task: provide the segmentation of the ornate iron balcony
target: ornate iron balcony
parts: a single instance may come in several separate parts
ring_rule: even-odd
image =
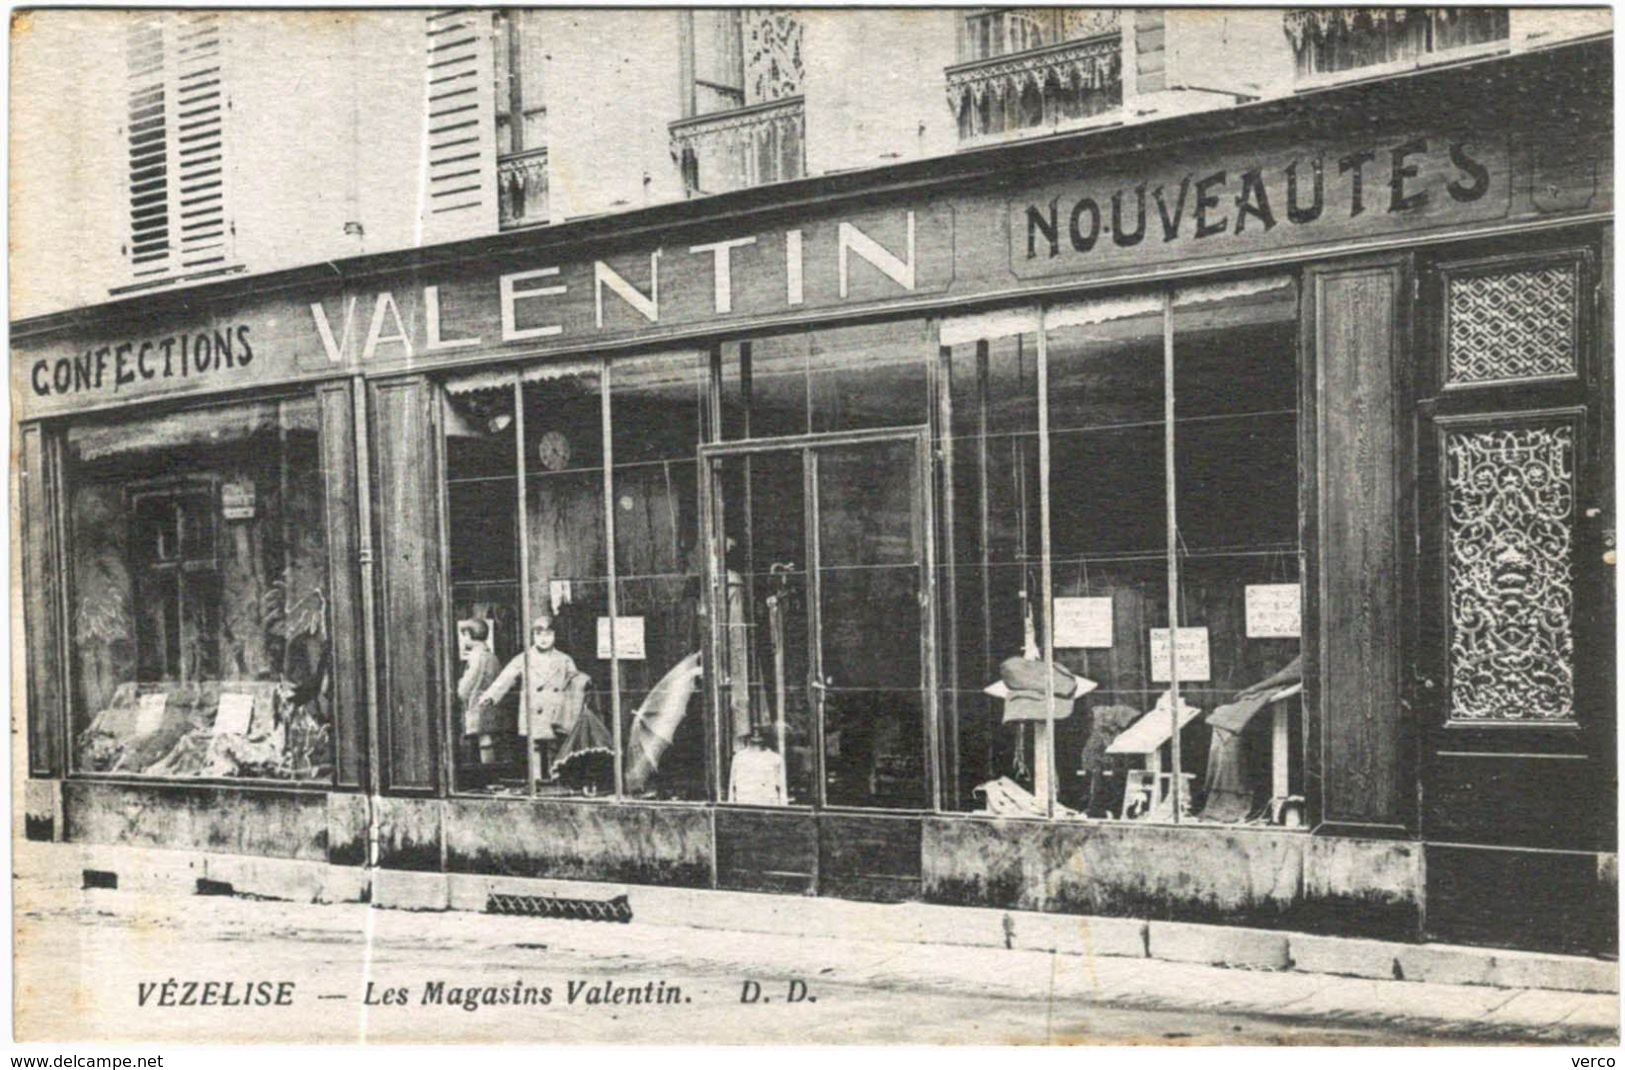
[[[805,130],[803,97],[796,96],[751,106],[684,119],[670,124],[671,153],[682,169],[687,195],[692,196],[722,192],[802,177],[805,173]]]
[[[959,64],[946,70],[948,104],[959,118],[961,137],[971,138],[1025,128],[1054,126],[1122,107],[1122,49],[1115,11],[1110,16],[1097,21],[1105,30],[1087,38],[1071,40]]]

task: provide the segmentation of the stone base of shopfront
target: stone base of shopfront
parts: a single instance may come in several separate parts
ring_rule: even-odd
[[[366,798],[353,793],[74,781],[29,781],[24,802],[28,840],[64,840],[63,853],[83,852],[84,880],[123,888],[158,883],[182,893],[248,894],[306,901],[371,901],[398,908],[487,910],[493,893],[600,903],[623,895],[637,921],[815,935],[875,923],[892,939],[1016,946],[1187,959],[1279,968],[1301,960],[1289,946],[1315,933],[1301,961],[1329,963],[1328,971],[1409,977],[1405,964],[1361,941],[1461,940],[1426,909],[1432,895],[1444,910],[1461,908],[1428,867],[1461,850],[1409,841],[1317,836],[1294,830],[997,819],[966,815],[884,815],[552,800],[384,797],[378,801],[379,870],[370,879],[364,867],[368,835]],[[1526,928],[1554,939],[1525,949],[1610,953],[1613,928],[1581,934]],[[1596,878],[1581,894],[1601,902],[1610,892],[1615,856],[1581,858]],[[1506,945],[1496,933],[1469,933],[1465,942]]]
[[[1084,956],[1110,956],[1389,980],[1611,993],[1619,991],[1617,963],[1593,958],[1438,944],[1414,944],[1228,925],[912,903],[879,903],[602,882],[364,868],[282,858],[95,844],[20,844],[17,876],[59,887],[64,895],[86,886],[151,895],[223,895],[314,903],[370,903],[396,910],[490,912],[496,899],[626,903],[626,920],[638,924],[784,936],[989,947]]]

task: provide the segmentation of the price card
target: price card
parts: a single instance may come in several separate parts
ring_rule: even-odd
[[[1296,583],[1247,585],[1245,589],[1245,603],[1246,635],[1251,638],[1298,638],[1301,633],[1301,587]]]
[[[255,698],[251,694],[231,693],[221,693],[219,701],[217,714],[213,727],[213,735],[238,734],[246,735],[250,729]]]
[[[1100,597],[1061,597],[1054,599],[1054,646],[1058,648],[1099,648],[1108,649],[1113,646],[1113,601],[1110,596]]]
[[[1182,627],[1178,629],[1178,664],[1180,681],[1198,682],[1210,680],[1209,640],[1208,629],[1204,627]],[[1152,671],[1153,682],[1169,682],[1172,678],[1169,653],[1169,629],[1150,629]]]
[[[162,692],[139,695],[137,714],[134,731],[136,735],[145,735],[155,731],[161,726],[167,703],[167,694]]]
[[[615,656],[621,660],[644,660],[646,656],[645,649],[645,617],[615,617]],[[597,617],[597,657],[602,660],[607,660],[611,657],[610,642],[610,617]]]

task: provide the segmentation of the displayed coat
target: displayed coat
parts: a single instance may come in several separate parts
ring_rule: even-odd
[[[589,679],[579,671],[571,657],[556,649],[543,651],[530,647],[512,659],[480,697],[493,704],[499,701],[528,675],[529,697],[529,717],[527,722],[526,703],[521,702],[516,732],[536,740],[551,740],[567,736],[577,721],[585,704]]]

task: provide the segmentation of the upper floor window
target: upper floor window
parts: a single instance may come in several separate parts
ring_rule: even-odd
[[[682,168],[688,195],[712,193],[800,177],[805,173],[803,87],[802,23],[795,14],[781,9],[749,8],[687,11],[679,13],[683,35],[683,119],[671,125],[672,152]]]
[[[1504,40],[1509,36],[1508,9],[1433,9],[1415,8],[1359,9],[1321,8],[1286,12],[1285,29],[1294,47],[1299,77],[1310,77],[1364,68],[1413,62],[1432,53]]]
[[[219,12],[163,12],[130,21],[126,44],[126,111],[123,132],[126,149],[127,240],[123,250],[136,284],[226,267],[232,256],[232,228],[227,208],[225,49],[222,21]]]
[[[1114,9],[1058,8],[1024,9],[976,9],[959,15],[959,63],[947,71],[948,102],[958,116],[961,138],[972,138],[1021,129],[1055,127],[1119,108],[1122,102],[1120,13]]]
[[[493,42],[494,98],[499,184],[499,223],[503,228],[547,221],[546,111],[543,83],[544,49],[540,11],[507,9],[494,12]]]

